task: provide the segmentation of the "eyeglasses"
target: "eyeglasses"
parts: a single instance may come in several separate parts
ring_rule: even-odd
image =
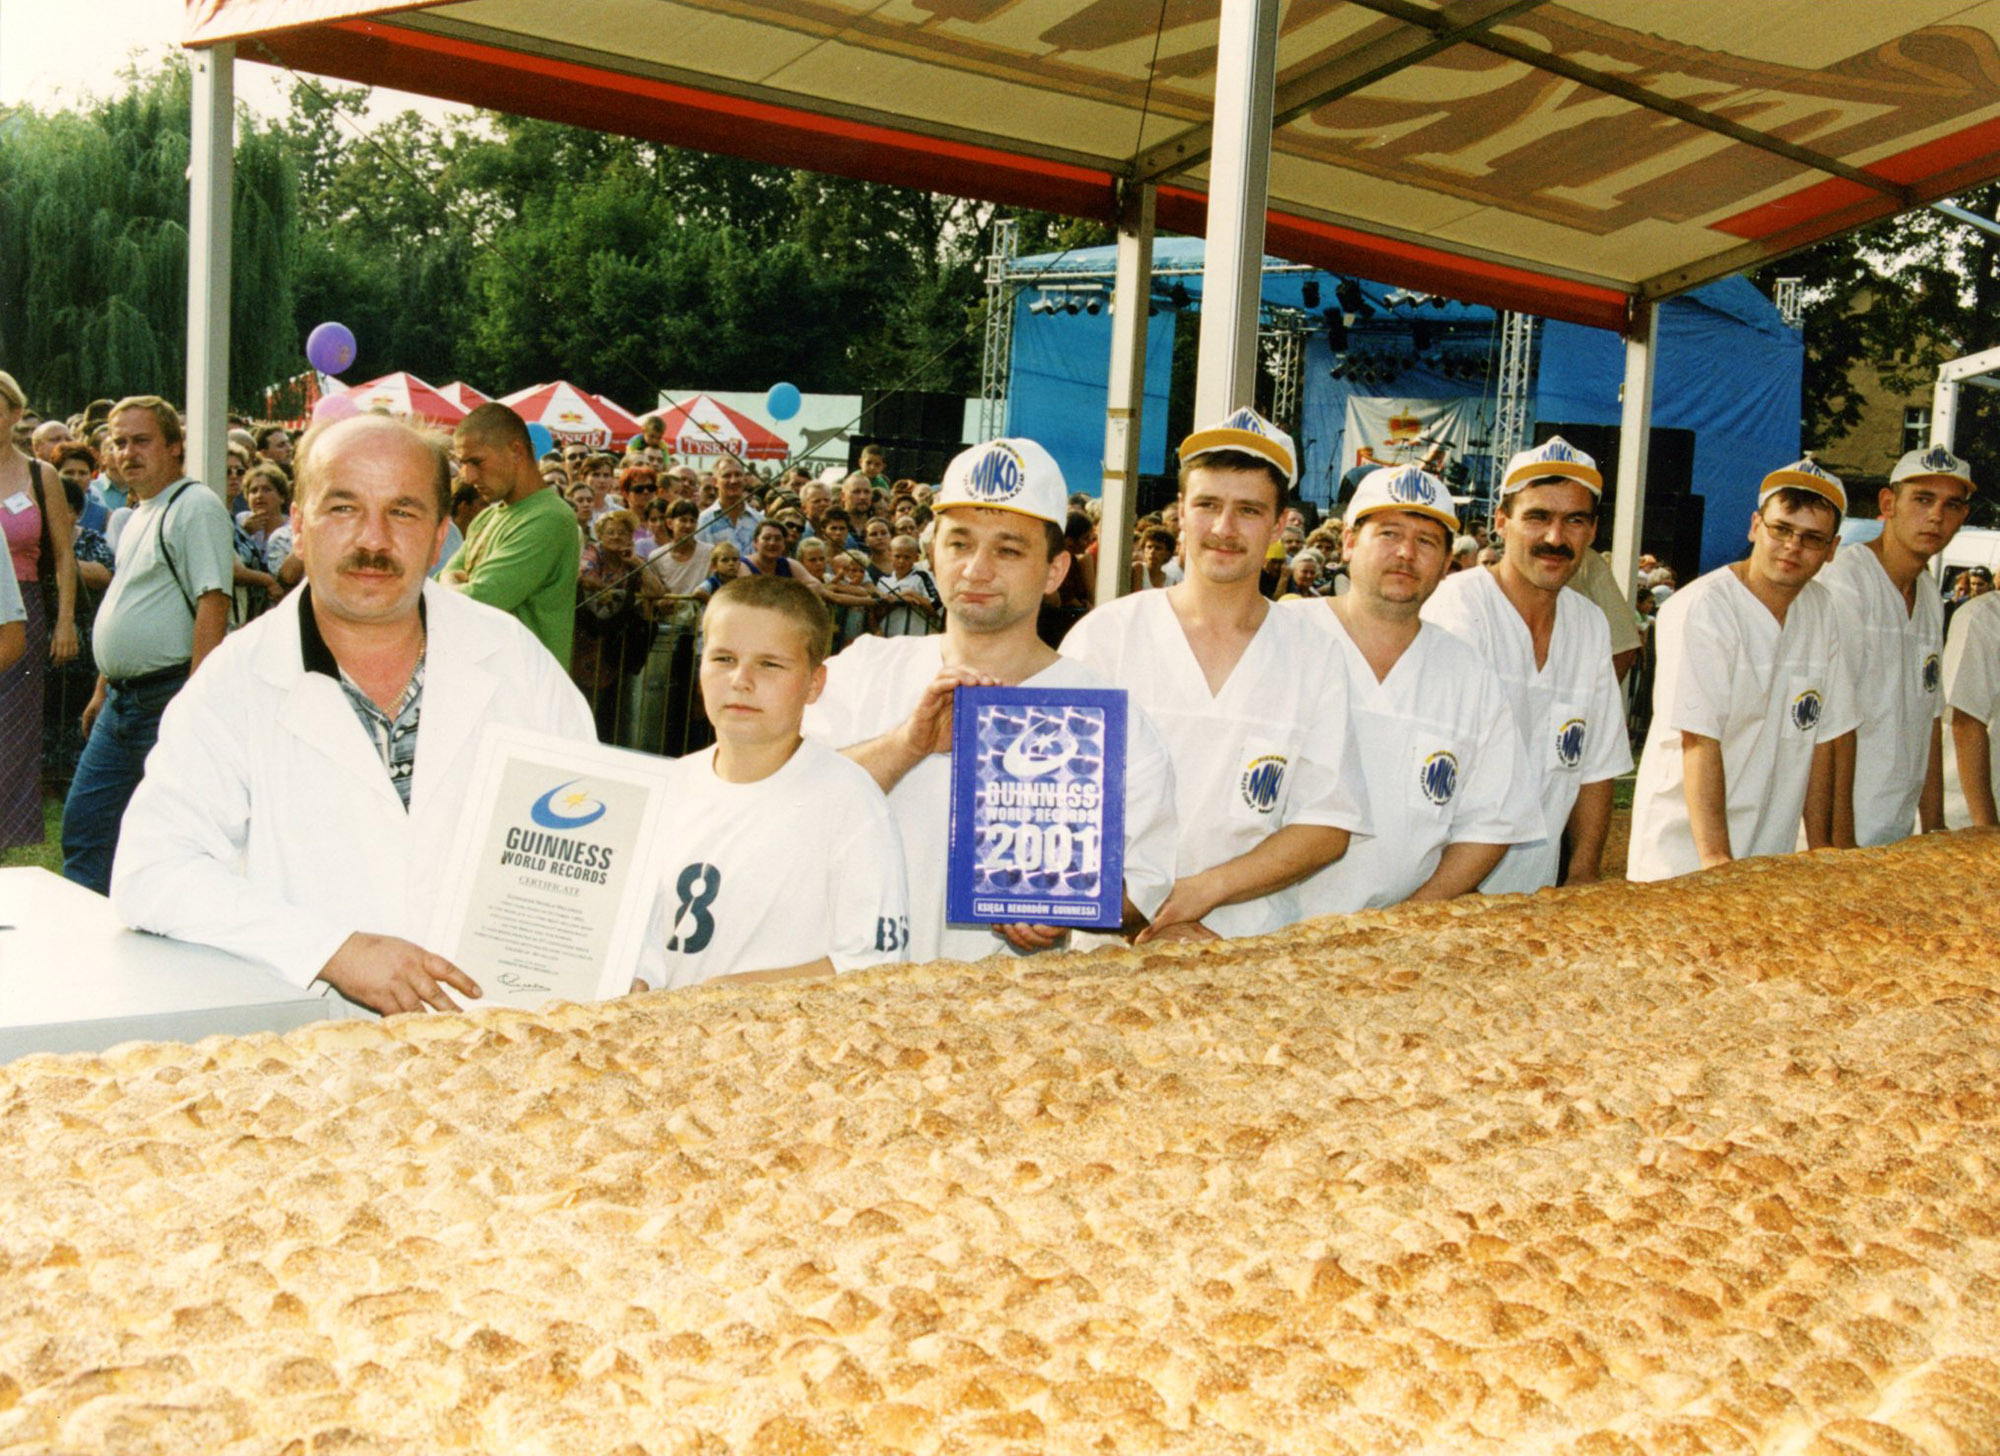
[[[1781,522],[1766,520],[1762,523],[1766,532],[1777,545],[1788,546],[1795,542],[1809,550],[1823,551],[1832,547],[1836,538],[1828,533],[1816,531],[1802,531]]]

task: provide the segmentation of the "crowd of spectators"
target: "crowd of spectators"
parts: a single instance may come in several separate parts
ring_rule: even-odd
[[[565,441],[533,463],[536,473],[573,514],[579,547],[568,671],[591,704],[602,740],[677,755],[710,741],[693,684],[701,607],[728,580],[773,574],[801,581],[825,602],[835,624],[835,651],[864,636],[921,636],[940,631],[944,611],[930,561],[933,485],[892,475],[885,451],[867,445],[852,468],[757,470],[727,453],[704,460],[671,457],[651,416],[646,431],[622,449]],[[117,453],[107,448],[111,401],[100,400],[70,419],[41,419],[9,376],[0,373],[0,517],[27,612],[27,652],[0,680],[0,848],[40,841],[44,790],[61,790],[76,767],[97,675],[91,644],[97,609],[112,581],[119,539],[132,514]],[[234,558],[227,616],[232,627],[259,616],[301,581],[290,525],[294,437],[284,425],[231,420],[226,481]],[[1338,597],[1349,591],[1340,520],[1297,498],[1287,506],[1259,582],[1270,599]],[[1064,534],[1073,564],[1044,604],[1039,633],[1053,645],[1092,608],[1098,572],[1098,500],[1075,495]],[[1629,616],[1641,643],[1624,674],[1633,734],[1643,734],[1653,675],[1652,621],[1677,584],[1672,568],[1645,555]],[[1130,591],[1161,589],[1182,579],[1184,555],[1176,503],[1139,517],[1132,531]],[[462,479],[452,494],[452,521],[434,576],[453,560],[490,498]],[[1497,560],[1499,544],[1478,526],[1452,541],[1452,573]],[[1947,609],[1993,586],[1983,567],[1955,580]]]

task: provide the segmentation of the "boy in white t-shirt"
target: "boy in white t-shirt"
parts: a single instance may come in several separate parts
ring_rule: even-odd
[[[1765,476],[1750,527],[1751,556],[1706,574],[1670,596],[1658,613],[1654,709],[1635,789],[1627,877],[1651,882],[1751,856],[1791,853],[1804,825],[1807,847],[1826,847],[1832,840],[1835,748],[1853,730],[1859,713],[1843,662],[1833,601],[1817,575],[1834,550],[1846,497],[1841,482],[1807,459]]]
[[[886,799],[868,773],[822,745],[804,742],[799,729],[806,708],[823,690],[831,623],[825,608],[807,586],[790,578],[764,576],[733,579],[719,587],[704,616],[699,686],[718,743],[680,761],[666,882],[668,986],[684,986],[721,977],[764,981],[823,975],[906,958],[908,907],[901,841]]]
[[[920,548],[917,539],[907,534],[893,537],[890,550],[891,572],[877,583],[877,590],[888,605],[882,613],[879,630],[886,637],[931,635],[941,623],[941,604],[935,584],[920,562]]]

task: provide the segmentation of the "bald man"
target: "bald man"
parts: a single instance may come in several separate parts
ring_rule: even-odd
[[[123,826],[112,878],[112,901],[132,926],[262,961],[288,982],[327,995],[339,1013],[456,1009],[452,993],[479,995],[470,976],[422,946],[468,791],[483,726],[500,723],[592,742],[592,714],[561,666],[513,616],[426,580],[444,541],[451,481],[441,446],[401,421],[371,413],[316,429],[303,438],[292,523],[306,584],[221,645],[170,707]]]

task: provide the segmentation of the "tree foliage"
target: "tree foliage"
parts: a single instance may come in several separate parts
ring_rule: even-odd
[[[237,158],[231,402],[255,413],[268,386],[304,369],[303,338],[321,320],[344,321],[360,341],[351,379],[404,368],[438,382],[463,377],[494,393],[561,376],[643,408],[664,383],[751,390],[785,378],[810,391],[898,387],[974,392],[993,208],[986,204],[717,157],[528,119],[479,113],[440,124],[413,113],[364,123],[367,89],[300,80],[285,115],[267,126],[243,116]],[[132,80],[126,94],[79,112],[16,117],[0,155],[0,350],[43,408],[72,410],[91,396],[143,388],[178,395],[184,375],[189,78],[182,62]],[[1031,248],[1096,237],[1064,218],[1027,218],[1022,231]]]

